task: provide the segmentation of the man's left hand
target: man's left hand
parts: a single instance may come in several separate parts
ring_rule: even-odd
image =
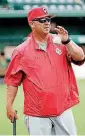
[[[58,27],[54,29],[58,34],[60,37],[62,42],[63,41],[64,42],[65,40],[66,42],[68,38],[68,34],[67,30],[66,30],[61,26],[56,26]]]

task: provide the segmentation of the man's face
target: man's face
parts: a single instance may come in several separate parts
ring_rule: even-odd
[[[46,18],[39,18],[35,19],[31,22],[33,22],[33,30],[40,34],[48,34],[50,30],[51,26],[50,22],[51,24],[51,19],[48,17],[44,17]]]

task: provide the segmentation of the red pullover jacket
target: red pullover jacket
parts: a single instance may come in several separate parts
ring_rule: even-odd
[[[23,43],[16,48],[12,56],[12,58],[6,73],[5,80],[4,80],[6,84],[9,84],[14,86],[18,86],[22,83],[23,84],[24,98],[24,114],[32,116],[39,116],[44,117],[53,116],[57,116],[69,108],[75,105],[79,102],[79,96],[75,78],[73,70],[71,64],[72,63],[68,61],[67,57],[67,53],[66,46],[62,45],[57,45],[53,43],[53,37],[50,33],[47,43],[47,47],[46,51],[41,50],[38,45],[34,39],[32,35]]]

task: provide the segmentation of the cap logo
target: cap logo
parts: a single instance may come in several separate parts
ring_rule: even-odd
[[[43,11],[46,15],[47,12],[46,8],[43,8]]]

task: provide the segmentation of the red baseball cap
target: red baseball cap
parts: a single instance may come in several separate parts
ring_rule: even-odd
[[[28,16],[28,22],[32,21],[33,19],[37,18],[50,17],[51,18],[55,16],[53,15],[49,15],[48,10],[44,7],[36,7],[38,8],[33,8],[33,9],[29,11]]]

